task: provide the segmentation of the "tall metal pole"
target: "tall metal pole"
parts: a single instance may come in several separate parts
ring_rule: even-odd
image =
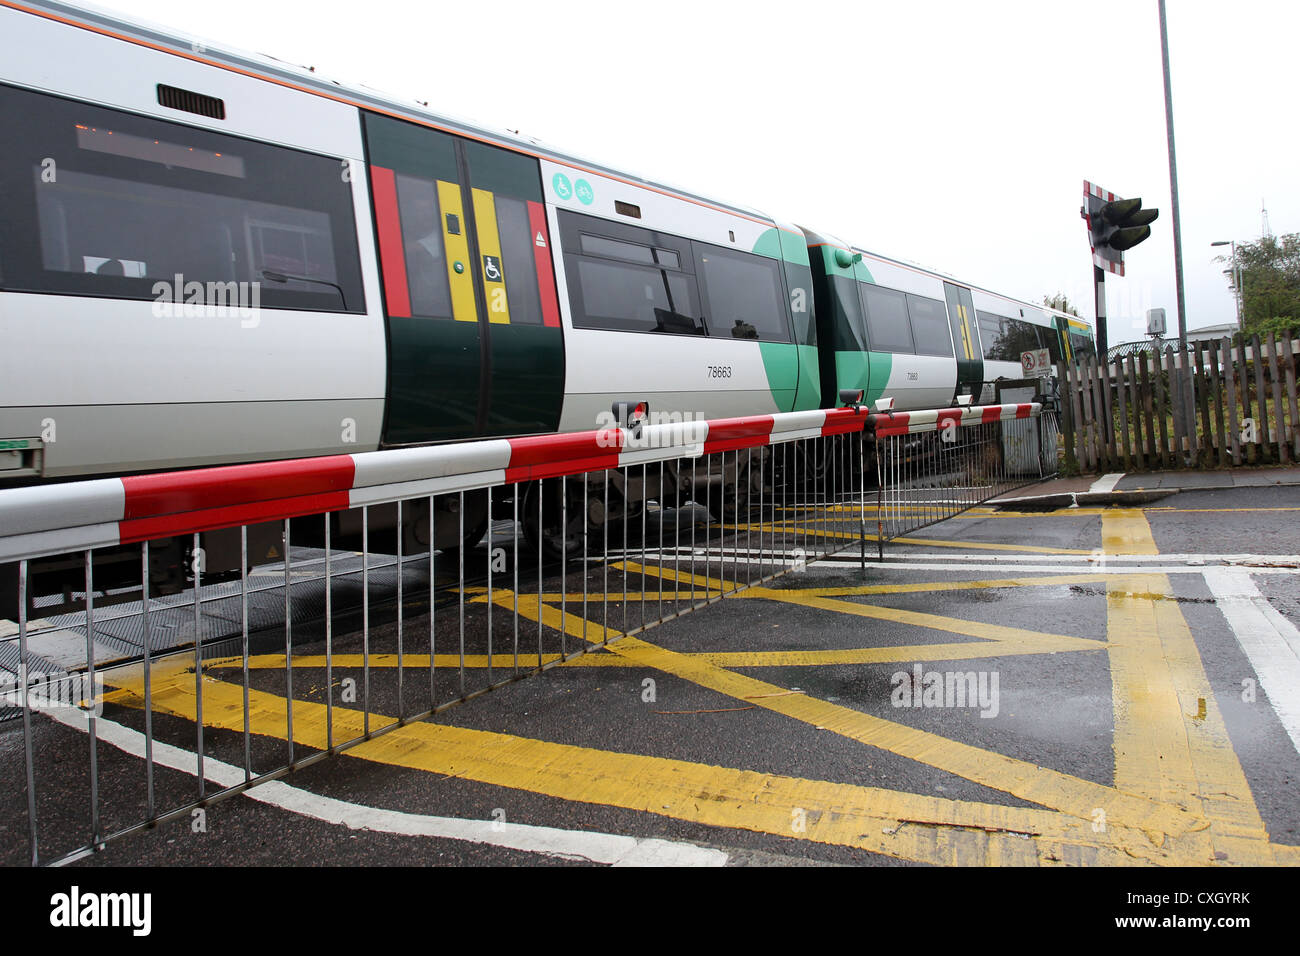
[[[1162,61],[1170,176],[1173,233],[1175,260],[1176,298],[1178,319],[1180,384],[1179,391],[1183,413],[1182,421],[1187,424],[1183,434],[1195,435],[1195,412],[1192,371],[1188,361],[1182,256],[1176,161],[1165,0],[1158,0],[1162,55]],[[1184,451],[1184,464],[1190,467],[1196,447],[1194,440],[1185,439],[1188,443]]]
[[[1162,53],[1163,75],[1170,177],[1173,232],[1175,261],[1176,289],[1180,354],[1185,356],[1187,344],[1180,223],[1174,132],[1165,0],[1158,0]]]

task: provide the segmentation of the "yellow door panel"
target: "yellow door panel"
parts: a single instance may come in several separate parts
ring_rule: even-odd
[[[489,323],[510,324],[509,307],[504,276],[494,197],[491,192],[475,188],[471,191],[478,239],[482,260],[479,267],[482,271]]]
[[[962,343],[965,359],[974,359],[967,315],[967,311],[964,305],[959,304],[957,307],[960,320],[960,324],[962,339]]]
[[[443,215],[442,225],[447,257],[448,277],[453,308],[453,316],[456,321],[478,322],[477,312],[467,238],[460,188],[457,184],[439,180],[437,185],[439,201]],[[458,234],[449,230],[448,216],[453,216],[460,225]]]

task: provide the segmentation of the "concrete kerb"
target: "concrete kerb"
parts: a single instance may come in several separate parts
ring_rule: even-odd
[[[997,498],[987,503],[996,510],[1045,511],[1076,506],[1122,506],[1147,504],[1185,491],[1190,492],[1236,490],[1246,487],[1279,487],[1300,485],[1300,470],[1289,469],[1287,473],[1272,482],[1256,484],[1241,484],[1233,482],[1182,487],[1168,487],[1094,492],[1085,490],[1073,491],[1052,491],[1040,494]]]
[[[996,510],[1021,511],[1049,511],[1076,506],[1143,505],[1177,494],[1182,489],[1152,489],[1150,490],[1098,492],[1056,492],[1042,495],[995,499],[988,504]]]

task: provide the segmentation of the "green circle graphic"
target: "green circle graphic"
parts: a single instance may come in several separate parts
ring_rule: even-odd
[[[573,194],[573,188],[567,176],[563,172],[558,172],[553,175],[552,184],[553,189],[559,198],[568,200]]]
[[[591,185],[584,179],[578,179],[574,184],[574,192],[578,199],[585,205],[591,205],[594,200],[594,191]]]

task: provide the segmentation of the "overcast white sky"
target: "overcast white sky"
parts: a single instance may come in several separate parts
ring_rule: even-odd
[[[1086,317],[1093,317],[1090,256],[1080,209],[1084,178],[1161,210],[1150,239],[1126,255],[1129,276],[1107,278],[1111,344],[1142,337],[1147,307],[1163,306],[1176,330],[1174,259],[1156,0],[921,0],[827,4],[659,0],[635,5],[584,0],[426,3],[380,0],[334,4],[301,0],[99,0],[99,5],[237,47],[316,67],[324,76],[422,99],[439,111],[522,132],[601,162],[747,206],[1029,301],[1063,290]],[[1234,320],[1234,308],[1211,241],[1258,239],[1265,200],[1274,233],[1300,231],[1295,45],[1300,34],[1300,4],[1275,0],[1168,0],[1188,328]]]

